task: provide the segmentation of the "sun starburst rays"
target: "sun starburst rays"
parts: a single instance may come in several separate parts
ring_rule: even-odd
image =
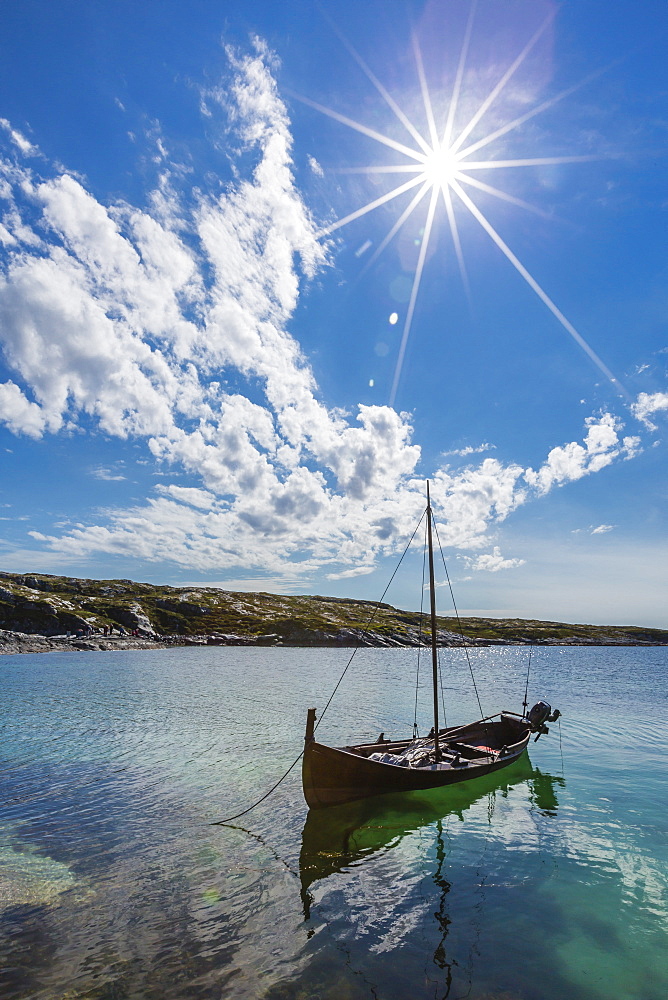
[[[394,406],[398,389],[439,202],[442,197],[453,247],[465,289],[470,294],[464,255],[457,220],[457,209],[464,210],[476,221],[521,277],[602,373],[621,393],[625,392],[616,378],[503,239],[465,187],[548,218],[553,217],[541,209],[472,175],[485,170],[508,170],[587,162],[597,158],[589,155],[540,156],[476,159],[470,158],[512,132],[574,91],[581,83],[571,87],[504,123],[497,123],[485,134],[480,136],[481,123],[552,21],[552,14],[536,30],[518,55],[461,128],[456,128],[464,91],[465,70],[472,34],[476,5],[475,1],[471,6],[451,93],[445,109],[443,127],[440,132],[419,44],[413,35],[413,51],[426,128],[420,129],[405,113],[347,40],[341,40],[415,144],[410,146],[307,98],[298,98],[331,118],[404,157],[410,162],[373,164],[340,168],[339,173],[377,175],[411,175],[408,179],[320,231],[325,236],[417,189],[374,252],[366,267],[370,266],[387,247],[430,193],[419,244],[419,249],[392,382],[389,403]]]

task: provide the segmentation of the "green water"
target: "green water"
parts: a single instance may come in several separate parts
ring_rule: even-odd
[[[668,752],[665,648],[542,648],[534,651],[529,700],[544,697],[565,714],[522,760],[499,774],[441,791],[382,798],[307,814],[297,767],[271,797],[232,828],[210,824],[248,805],[272,785],[301,750],[307,706],[323,707],[349,655],[341,650],[214,648],[0,657],[3,696],[0,727],[0,997],[69,1000],[76,998],[248,998],[252,1000],[417,1000],[446,997],[479,1000],[664,1000],[668,996],[666,795]],[[410,651],[361,650],[317,734],[325,742],[344,743],[376,736],[410,734],[413,722],[415,659]],[[505,647],[471,652],[485,712],[521,707],[528,651]],[[477,707],[461,650],[443,651],[447,723],[456,724],[476,717]],[[428,730],[429,691],[421,689],[418,720]]]

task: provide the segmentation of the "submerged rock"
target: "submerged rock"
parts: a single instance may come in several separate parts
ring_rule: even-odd
[[[54,902],[63,893],[73,888],[76,884],[76,879],[67,866],[47,856],[41,855],[28,848],[18,850],[8,843],[0,843],[0,912],[14,906],[48,904]]]

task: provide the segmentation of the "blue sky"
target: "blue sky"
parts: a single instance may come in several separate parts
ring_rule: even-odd
[[[667,17],[659,3],[521,0],[337,3],[84,2],[5,1],[0,12],[0,566],[5,569],[378,599],[420,513],[427,478],[460,612],[667,627],[666,444],[668,338],[666,330],[666,132],[668,125]],[[393,586],[388,601],[416,608],[421,558],[409,556],[414,578]]]

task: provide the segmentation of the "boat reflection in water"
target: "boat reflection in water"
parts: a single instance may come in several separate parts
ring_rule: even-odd
[[[530,802],[544,814],[555,815],[558,805],[555,785],[564,785],[564,779],[547,774],[533,767],[526,752],[519,760],[501,773],[492,773],[469,782],[431,790],[377,796],[323,809],[310,809],[303,830],[299,866],[304,917],[308,921],[313,900],[309,890],[313,883],[362,864],[368,856],[395,848],[404,837],[422,827],[434,824],[438,838],[437,848],[438,870],[433,877],[446,894],[450,887],[443,878],[442,869],[445,858],[441,821],[452,813],[463,820],[463,814],[475,803],[488,796],[504,792],[512,786],[528,782]]]

